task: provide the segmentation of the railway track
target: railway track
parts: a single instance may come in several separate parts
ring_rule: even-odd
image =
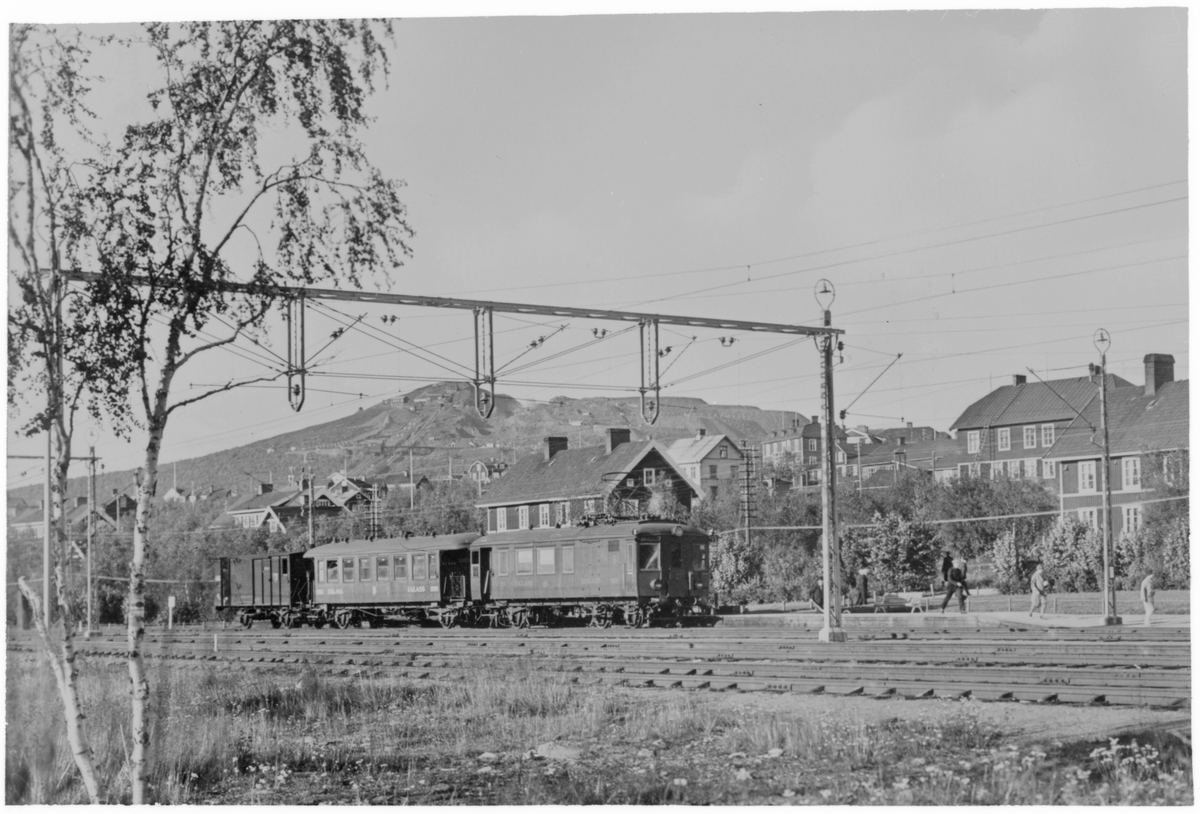
[[[800,631],[660,631],[532,630],[523,632],[402,629],[339,631],[283,630],[161,633],[148,635],[145,652],[149,659],[205,667],[217,663],[244,669],[314,669],[341,674],[392,675],[424,680],[459,680],[488,660],[534,660],[541,669],[569,673],[572,681],[654,687],[912,697],[974,697],[990,700],[1165,706],[1190,706],[1190,643],[1185,633],[1150,629],[1131,635],[1097,635],[1074,629],[1070,638],[1046,637],[1047,630],[972,629],[961,627],[905,638],[860,639],[837,645],[819,643]],[[113,634],[78,642],[81,658],[124,659],[124,637]],[[9,637],[9,652],[36,652],[33,637]]]

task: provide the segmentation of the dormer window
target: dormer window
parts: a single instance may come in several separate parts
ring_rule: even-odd
[[[718,456],[723,459],[728,457],[728,449],[726,445],[721,445],[718,449]]]

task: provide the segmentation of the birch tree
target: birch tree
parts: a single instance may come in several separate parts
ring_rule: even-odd
[[[85,225],[81,215],[79,190],[72,177],[65,142],[86,143],[88,111],[84,103],[89,86],[82,71],[88,57],[77,36],[65,36],[54,30],[15,24],[10,30],[9,187],[7,222],[10,264],[10,299],[8,313],[8,367],[7,390],[10,411],[35,403],[33,415],[20,428],[26,435],[48,433],[51,446],[50,507],[55,600],[48,584],[40,597],[24,577],[17,582],[33,610],[37,629],[62,702],[68,742],[89,800],[99,803],[99,785],[78,697],[74,639],[75,615],[64,572],[69,555],[64,506],[76,413],[89,402],[88,378],[74,365],[82,338],[73,331],[79,303],[67,298],[60,276],[66,265],[74,260]],[[61,630],[45,625],[43,600],[57,606]]]
[[[128,602],[128,667],[132,688],[129,769],[133,804],[147,802],[149,684],[142,656],[146,596],[145,565],[154,537],[148,523],[168,421],[177,410],[242,385],[279,376],[278,370],[181,394],[175,393],[179,372],[200,357],[230,346],[262,323],[284,286],[329,283],[358,287],[402,265],[411,235],[399,195],[403,182],[385,177],[369,160],[358,135],[370,122],[364,104],[387,71],[388,22],[316,21],[149,23],[126,47],[151,49],[157,70],[149,100],[152,113],[134,124],[91,165],[86,204],[93,222],[89,255],[97,273],[88,283],[89,316],[105,343],[92,356],[97,371],[108,370],[108,408],[117,415],[129,409],[145,440],[135,522]]]

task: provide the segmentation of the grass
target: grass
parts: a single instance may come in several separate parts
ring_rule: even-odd
[[[725,804],[779,802],[863,804],[1184,804],[1192,802],[1190,742],[1150,731],[1106,742],[1018,748],[980,716],[978,702],[921,702],[918,718],[869,723],[839,714],[807,716],[783,712],[730,712],[717,695],[670,693],[578,684],[541,661],[483,659],[465,680],[441,683],[320,674],[310,671],[236,672],[152,664],[152,799],[165,803],[276,804],[280,803],[557,804]],[[41,662],[10,658],[7,688],[6,803],[72,803],[84,800],[63,737],[56,696]],[[106,801],[126,802],[127,676],[122,665],[88,665],[81,684]],[[539,743],[581,750],[578,761],[535,760]]]

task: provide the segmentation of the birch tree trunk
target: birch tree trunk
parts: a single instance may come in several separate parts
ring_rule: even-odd
[[[42,598],[29,586],[24,577],[19,577],[18,582],[19,589],[30,604],[36,627],[42,642],[45,655],[54,675],[59,694],[63,702],[63,709],[68,741],[80,776],[91,803],[100,803],[99,786],[94,766],[93,753],[88,742],[83,724],[84,716],[80,708],[76,687],[77,676],[72,633],[69,625],[64,624],[64,634],[57,651],[54,646],[50,629],[46,627],[42,612]],[[63,573],[60,565],[56,570],[56,578],[61,590],[63,586]]]

